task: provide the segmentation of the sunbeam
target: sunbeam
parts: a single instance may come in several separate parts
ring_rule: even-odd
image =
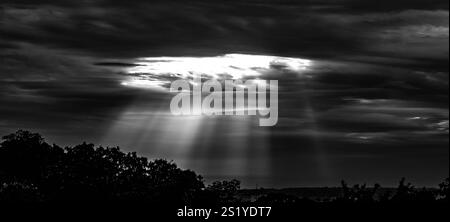
[[[136,59],[135,66],[123,68],[127,78],[120,83],[125,87],[137,88],[146,91],[150,94],[157,93],[168,97],[155,104],[146,105],[145,96],[136,100],[134,105],[125,110],[103,140],[130,147],[136,151],[150,157],[162,157],[175,161],[184,167],[194,169],[203,174],[208,179],[226,176],[241,178],[255,178],[248,185],[252,187],[258,183],[265,183],[270,178],[271,168],[270,145],[267,140],[270,133],[270,129],[257,126],[255,116],[202,116],[202,111],[193,106],[192,115],[174,116],[169,111],[169,97],[174,94],[169,92],[171,82],[178,80],[188,80],[193,87],[209,79],[222,80],[250,80],[258,87],[269,88],[265,80],[289,73],[301,76],[313,66],[312,60],[262,55],[228,54],[222,56],[208,57],[150,57]],[[234,90],[244,89],[246,100],[242,103],[224,100],[224,113],[233,112],[237,113],[268,112],[267,106],[258,106],[258,98],[267,95],[257,91],[254,97],[247,96],[249,84],[234,84],[235,89],[224,89],[224,93],[233,95]],[[193,81],[201,74],[200,82]],[[318,158],[322,160],[322,155],[319,151]],[[190,92],[184,92],[192,95],[192,87]],[[118,142],[115,138],[121,138]]]

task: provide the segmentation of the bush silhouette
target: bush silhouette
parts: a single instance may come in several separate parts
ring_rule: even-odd
[[[450,178],[446,178],[445,181],[440,184],[439,185],[439,193],[438,193],[441,199],[442,200],[448,202],[450,197],[449,192],[449,190]]]
[[[41,198],[38,188],[32,185],[25,184],[21,183],[14,182],[10,183],[6,183],[0,184],[0,201],[5,202],[36,202],[40,200]]]
[[[337,200],[340,201],[350,203],[355,203],[353,202],[362,203],[371,203],[376,202],[376,200],[375,196],[381,187],[379,184],[375,184],[373,188],[368,188],[365,184],[361,185],[357,184],[350,188],[345,181],[341,181],[342,189],[342,196]]]

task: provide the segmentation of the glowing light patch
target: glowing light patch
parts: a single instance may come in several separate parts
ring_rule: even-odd
[[[145,88],[158,89],[162,90],[166,89],[165,86],[166,85],[171,83],[168,81],[164,81],[152,79],[148,79],[144,77],[146,76],[142,76],[141,79],[135,78],[132,79],[127,81],[123,81],[121,84],[121,85],[133,87]]]
[[[239,54],[227,54],[222,56],[210,57],[153,57],[141,58],[136,62],[137,66],[125,69],[125,72],[130,75],[130,79],[123,82],[122,84],[128,86],[147,88],[154,88],[159,89],[164,88],[172,81],[178,79],[186,79],[191,78],[195,75],[200,74],[206,78],[222,80],[229,79],[256,79],[261,78],[264,74],[274,70],[284,70],[297,72],[305,70],[312,65],[310,60],[295,58],[274,56]]]

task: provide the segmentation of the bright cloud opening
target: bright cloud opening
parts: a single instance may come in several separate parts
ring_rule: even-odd
[[[226,54],[226,55],[211,57],[150,57],[138,59],[137,66],[126,69],[126,73],[132,77],[121,83],[127,86],[156,89],[167,88],[172,80],[181,79],[187,79],[200,74],[205,78],[216,79],[231,79],[235,80],[242,79],[257,79],[266,73],[272,70],[279,69],[295,72],[299,72],[308,69],[311,65],[311,60],[287,57],[260,55],[236,54]]]

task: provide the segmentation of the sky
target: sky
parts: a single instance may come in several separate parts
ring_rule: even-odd
[[[419,186],[435,186],[449,175],[449,109],[448,105],[449,85],[449,12],[447,0],[383,0],[373,1],[343,0],[328,1],[322,0],[297,1],[291,0],[203,0],[181,1],[138,0],[132,1],[104,0],[41,0],[2,0],[0,4],[0,134],[5,135],[23,129],[41,133],[49,143],[71,146],[85,141],[105,146],[120,146],[122,150],[136,152],[151,159],[164,158],[175,161],[180,167],[191,169],[204,176],[207,181],[235,178],[241,180],[244,187],[336,186],[343,179],[351,183],[378,183],[394,187],[402,176]],[[172,80],[188,79],[192,73],[202,73],[208,78],[229,79],[227,78],[278,80],[279,98],[279,114],[277,126],[260,128],[254,116],[175,116],[170,113],[169,104],[173,96],[167,89]]]

